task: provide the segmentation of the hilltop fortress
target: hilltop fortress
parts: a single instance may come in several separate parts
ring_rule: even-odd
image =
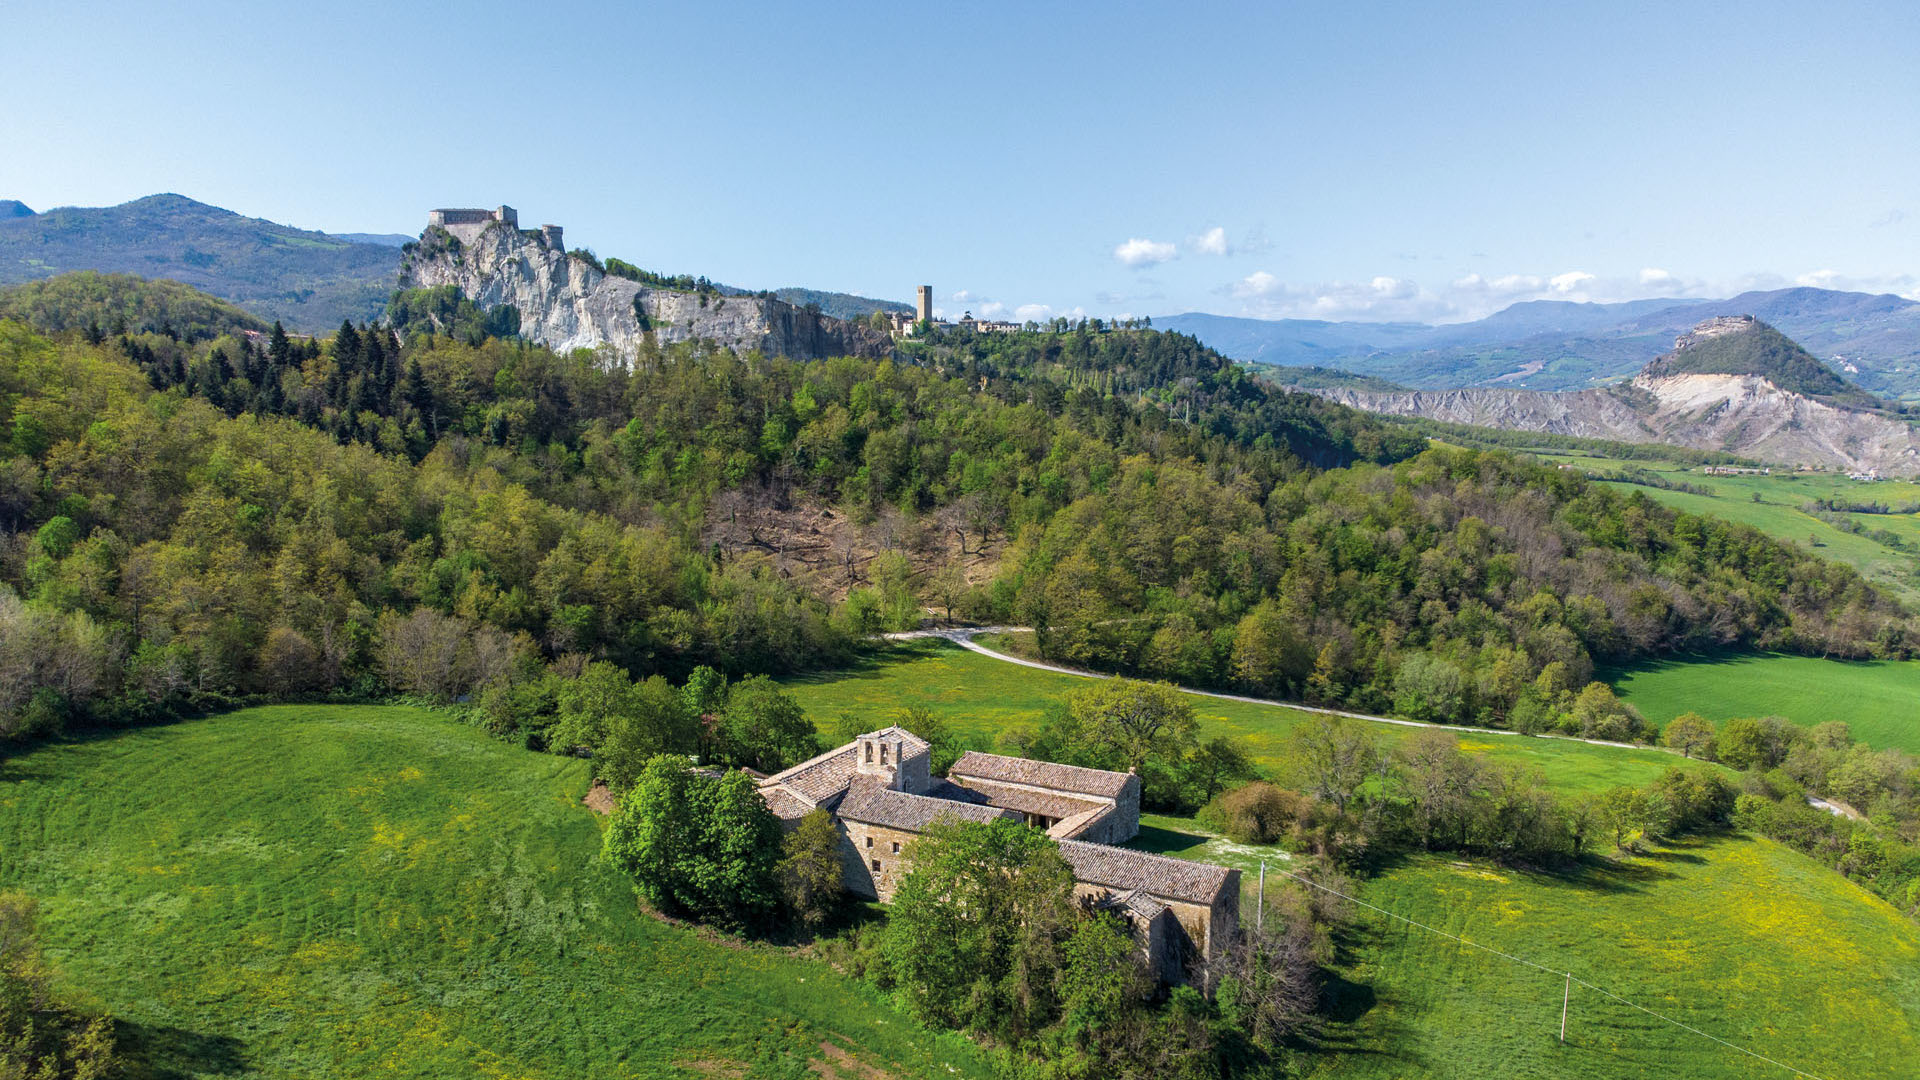
[[[455,208],[432,210],[420,239],[405,248],[399,277],[402,288],[454,286],[483,310],[506,304],[519,310],[522,335],[561,352],[577,349],[601,350],[611,361],[630,362],[649,346],[704,339],[735,350],[810,359],[839,355],[884,356],[892,351],[891,335],[858,323],[834,319],[775,299],[666,288],[610,274],[586,253],[568,254],[563,245],[563,229],[550,224],[533,231],[520,229],[516,210],[503,205],[493,209]]]

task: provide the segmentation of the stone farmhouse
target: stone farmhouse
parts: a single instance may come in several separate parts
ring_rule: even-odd
[[[758,782],[759,792],[786,829],[817,808],[831,812],[840,834],[844,886],[852,893],[886,903],[910,868],[910,842],[935,821],[1017,821],[1048,833],[1074,873],[1077,897],[1088,906],[1115,912],[1130,926],[1151,968],[1165,982],[1204,981],[1207,965],[1230,945],[1238,931],[1240,871],[1119,847],[1139,833],[1140,779],[1134,775],[976,752],[965,753],[943,779],[930,776],[930,745],[907,730],[891,727],[858,736],[855,740]]]

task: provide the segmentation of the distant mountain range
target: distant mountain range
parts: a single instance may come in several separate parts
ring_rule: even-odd
[[[1920,434],[1899,410],[1850,383],[1776,329],[1749,316],[1715,316],[1700,323],[1678,338],[1671,351],[1646,364],[1632,380],[1583,390],[1549,391],[1484,386],[1417,390],[1377,390],[1339,384],[1305,387],[1318,396],[1367,411],[1485,427],[1635,443],[1657,442],[1785,464],[1851,471],[1874,470],[1889,476],[1920,476]]]
[[[159,194],[103,208],[65,207],[38,213],[17,200],[0,200],[0,285],[33,281],[80,269],[184,282],[269,320],[280,319],[291,329],[320,333],[336,328],[343,319],[368,320],[381,312],[397,284],[402,247],[415,238],[405,234],[329,233],[300,229],[242,215],[176,194]],[[777,296],[797,306],[817,305],[824,314],[849,319],[879,310],[912,310],[904,303],[802,288],[776,289]]]
[[[400,252],[386,243],[366,243],[247,217],[175,194],[160,194],[105,208],[60,208],[37,214],[15,201],[0,209],[0,283],[26,282],[80,269],[181,281],[260,315],[309,332],[335,328],[343,318],[367,319],[382,309],[396,279]]]
[[[1334,368],[1417,388],[1508,386],[1547,390],[1584,388],[1628,377],[1668,348],[1674,338],[1705,317],[1750,314],[1774,326],[1866,390],[1896,398],[1920,398],[1920,303],[1889,294],[1877,295],[1809,288],[1744,293],[1724,300],[1654,299],[1605,304],[1539,301],[1519,303],[1476,322],[1446,325],[1246,319],[1193,313],[1155,319],[1156,326],[1188,333],[1234,359],[1271,365]]]

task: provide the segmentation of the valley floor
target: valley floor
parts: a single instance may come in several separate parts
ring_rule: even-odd
[[[589,782],[584,762],[518,750],[431,712],[389,707],[276,706],[39,748],[0,763],[0,887],[39,898],[48,954],[79,1001],[115,1014],[140,1076],[804,1077],[981,1076],[988,1070],[972,1043],[922,1029],[859,983],[794,953],[664,924],[639,912],[630,885],[595,862],[602,820],[580,804]]]
[[[1314,1076],[1463,1078],[1792,1077],[1794,1072],[1662,1021],[1644,1008],[1825,1080],[1907,1077],[1920,1054],[1920,927],[1844,878],[1769,839],[1718,836],[1667,844],[1634,859],[1590,859],[1569,873],[1538,873],[1443,856],[1414,856],[1360,886],[1359,898],[1434,931],[1358,907],[1340,941],[1333,1022],[1314,1041]],[[1260,859],[1268,859],[1270,892],[1283,885],[1284,852],[1210,838],[1185,818],[1144,818],[1143,845],[1169,854],[1240,867],[1247,890],[1242,910],[1252,914]],[[1620,996],[1615,999],[1574,982],[1568,1004],[1567,1043],[1557,1041],[1565,981],[1561,971]],[[1434,933],[1439,930],[1551,969],[1545,972]]]
[[[1359,898],[1413,920],[1578,977],[1694,1027],[1821,1077],[1905,1078],[1920,1055],[1920,926],[1831,870],[1766,839],[1718,835],[1669,845],[1632,860],[1591,859],[1568,873],[1536,873],[1443,856],[1413,856],[1361,885]],[[1359,908],[1339,948],[1336,1019],[1308,1055],[1316,1076],[1490,1078],[1791,1077],[1793,1073],[1687,1032],[1575,985],[1565,1047],[1557,1042],[1563,980]],[[878,653],[852,669],[788,681],[818,724],[844,711],[879,722],[900,706],[926,705],[957,731],[988,738],[1010,726],[1036,724],[1046,708],[1080,684],[1079,677],[1012,664],[942,642],[921,641]],[[1463,749],[1536,766],[1561,793],[1644,784],[1675,761],[1661,752],[1466,733]],[[1148,815],[1139,844],[1147,849],[1243,868],[1243,913],[1252,916],[1260,859],[1283,868],[1285,852],[1210,837],[1189,819]],[[1204,734],[1228,733],[1247,741],[1264,767],[1280,765],[1286,731],[1309,714],[1285,707],[1202,697],[1195,702]],[[1392,741],[1412,729],[1382,724],[1381,736]]]

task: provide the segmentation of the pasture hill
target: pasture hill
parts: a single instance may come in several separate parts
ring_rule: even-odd
[[[1749,315],[1709,318],[1676,340],[1674,350],[1650,362],[1630,382],[1586,390],[1564,392],[1478,388],[1430,391],[1374,391],[1322,386],[1310,392],[1366,411],[1486,427],[1634,443],[1658,443],[1727,453],[1781,464],[1905,476],[1920,474],[1920,433],[1883,402],[1850,383],[1777,330]]]

